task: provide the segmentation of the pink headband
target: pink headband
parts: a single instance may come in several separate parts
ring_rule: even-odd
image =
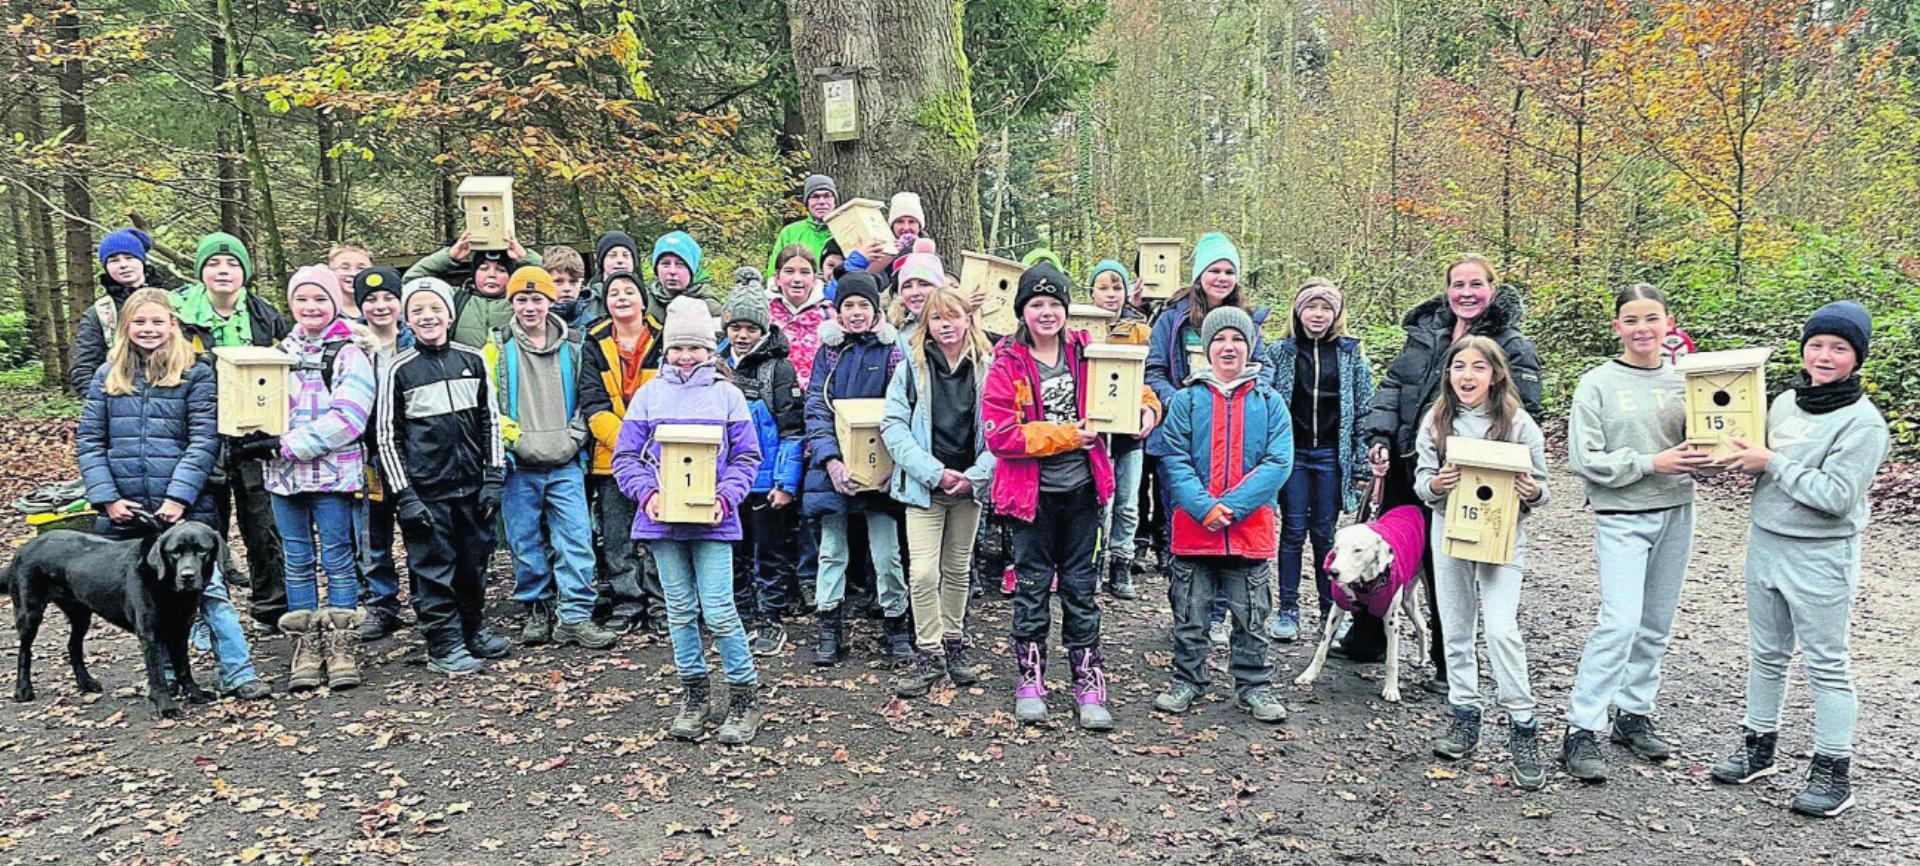
[[[1343,309],[1343,297],[1339,290],[1333,286],[1316,283],[1301,287],[1292,306],[1296,317],[1308,303],[1317,300],[1324,301],[1331,306],[1337,319]]]

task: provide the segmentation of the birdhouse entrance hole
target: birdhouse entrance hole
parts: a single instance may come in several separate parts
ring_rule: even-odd
[[[1484,503],[1492,500],[1494,493],[1491,487],[1486,485],[1481,485],[1475,490],[1475,496]]]
[[[1719,407],[1727,407],[1731,402],[1731,396],[1726,390],[1716,390],[1712,396],[1712,402]]]

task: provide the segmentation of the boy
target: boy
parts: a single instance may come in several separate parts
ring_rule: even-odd
[[[829,176],[817,173],[807,176],[803,186],[803,204],[807,215],[784,226],[778,234],[769,255],[769,261],[765,271],[765,280],[770,283],[774,280],[781,264],[777,261],[780,251],[791,245],[802,244],[813,250],[816,259],[822,258],[827,244],[832,241],[832,234],[824,219],[839,205],[836,182]]]
[[[370,479],[355,515],[358,560],[366,615],[357,630],[357,639],[366,642],[378,640],[399,630],[403,625],[398,598],[399,578],[392,553],[395,525],[394,500],[379,481],[377,459],[369,462]],[[411,330],[401,318],[401,275],[395,268],[380,266],[360,271],[351,283],[356,306],[361,310],[361,318],[373,338],[373,349],[369,354],[374,366],[376,388],[399,353],[410,349],[415,341]],[[377,431],[371,426],[367,433],[368,453],[377,453]]]
[[[648,327],[657,338],[662,330],[667,304],[675,297],[684,295],[702,300],[708,307],[710,317],[720,317],[720,302],[708,294],[708,285],[701,277],[702,247],[685,231],[674,231],[660,237],[654,245],[651,261],[656,279],[647,286],[646,309]]]
[[[329,251],[326,262],[328,268],[334,272],[339,279],[343,287],[352,287],[358,274],[372,266],[371,253],[364,245],[352,242],[345,242],[334,245]],[[343,316],[353,320],[361,317],[357,301],[350,298],[342,298],[346,303],[342,312]]]
[[[507,283],[513,270],[523,265],[542,265],[544,260],[539,254],[525,249],[516,238],[509,235],[506,250],[473,251],[469,232],[464,232],[454,245],[422,259],[406,271],[404,279],[409,286],[419,277],[433,277],[446,282],[463,270],[470,270],[470,277],[455,293],[450,313],[454,318],[450,339],[473,348],[485,345],[494,331],[503,326],[512,314],[505,295]]]
[[[605,315],[603,295],[588,283],[585,262],[578,252],[568,245],[548,246],[542,253],[544,267],[553,278],[556,298],[552,311],[573,330],[583,332],[587,326]]]
[[[115,335],[118,309],[136,289],[148,287],[174,289],[177,283],[148,262],[153,243],[145,231],[130,226],[108,234],[99,242],[98,255],[102,270],[98,280],[103,292],[73,326],[74,341],[68,377],[69,386],[77,396],[84,397],[98,368],[105,361]]]
[[[735,383],[746,397],[764,458],[742,508],[744,543],[735,560],[735,602],[747,623],[752,654],[763,657],[779,654],[787,637],[782,621],[797,598],[797,568],[798,536],[793,503],[802,479],[801,450],[805,433],[804,394],[789,358],[789,344],[784,334],[770,323],[768,298],[758,290],[758,271],[742,269],[757,284],[737,289],[729,297],[724,326],[728,337],[719,346],[722,361],[735,371]]]
[[[514,316],[484,352],[495,376],[503,439],[508,451],[504,494],[506,531],[513,554],[516,578],[514,597],[529,608],[520,638],[521,644],[570,643],[601,650],[615,643],[617,635],[592,623],[594,557],[584,475],[578,456],[588,434],[576,401],[576,375],[582,357],[580,340],[552,310],[555,292],[552,278],[542,267],[523,266],[511,276],[506,293]]]
[[[637,390],[659,370],[658,334],[648,328],[644,289],[638,276],[629,272],[613,272],[604,277],[608,317],[590,326],[576,387],[579,407],[595,439],[589,467],[593,508],[601,539],[599,563],[606,584],[601,597],[609,609],[604,626],[616,633],[627,633],[644,619],[651,632],[662,637],[668,634],[663,586],[644,549],[631,536],[637,505],[620,490],[612,474],[612,457],[628,404]]]

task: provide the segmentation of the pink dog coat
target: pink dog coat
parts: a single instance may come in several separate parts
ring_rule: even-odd
[[[1356,587],[1357,598],[1347,595],[1346,586],[1336,580],[1331,586],[1333,601],[1342,609],[1350,612],[1362,608],[1375,617],[1384,618],[1396,593],[1415,582],[1426,552],[1427,532],[1425,513],[1415,505],[1403,505],[1387,511],[1377,519],[1366,524],[1384,540],[1394,556],[1385,573],[1371,577]],[[1334,555],[1330,552],[1322,568],[1331,568]]]

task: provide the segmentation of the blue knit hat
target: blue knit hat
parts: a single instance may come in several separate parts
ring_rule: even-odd
[[[1242,264],[1239,250],[1225,234],[1218,232],[1209,232],[1198,239],[1195,247],[1190,282],[1197,282],[1200,276],[1214,263],[1223,260],[1232,264],[1236,272],[1240,272]]]
[[[1091,286],[1099,275],[1104,272],[1115,272],[1122,281],[1123,286],[1130,286],[1132,282],[1131,274],[1120,262],[1110,259],[1105,259],[1095,265],[1088,278],[1088,284]]]
[[[1852,345],[1862,364],[1867,359],[1872,330],[1872,321],[1869,312],[1859,303],[1849,300],[1843,300],[1830,303],[1818,309],[1804,325],[1801,341],[1802,348],[1813,337],[1819,335],[1831,335],[1840,337]]]
[[[111,256],[118,254],[130,254],[144,263],[153,244],[149,235],[139,228],[127,227],[115,231],[105,236],[100,242],[98,254],[100,263],[104,265]]]
[[[651,261],[656,269],[662,256],[669,254],[679,257],[687,266],[690,274],[697,275],[700,271],[702,252],[700,245],[685,231],[674,231],[660,237],[654,245]]]

